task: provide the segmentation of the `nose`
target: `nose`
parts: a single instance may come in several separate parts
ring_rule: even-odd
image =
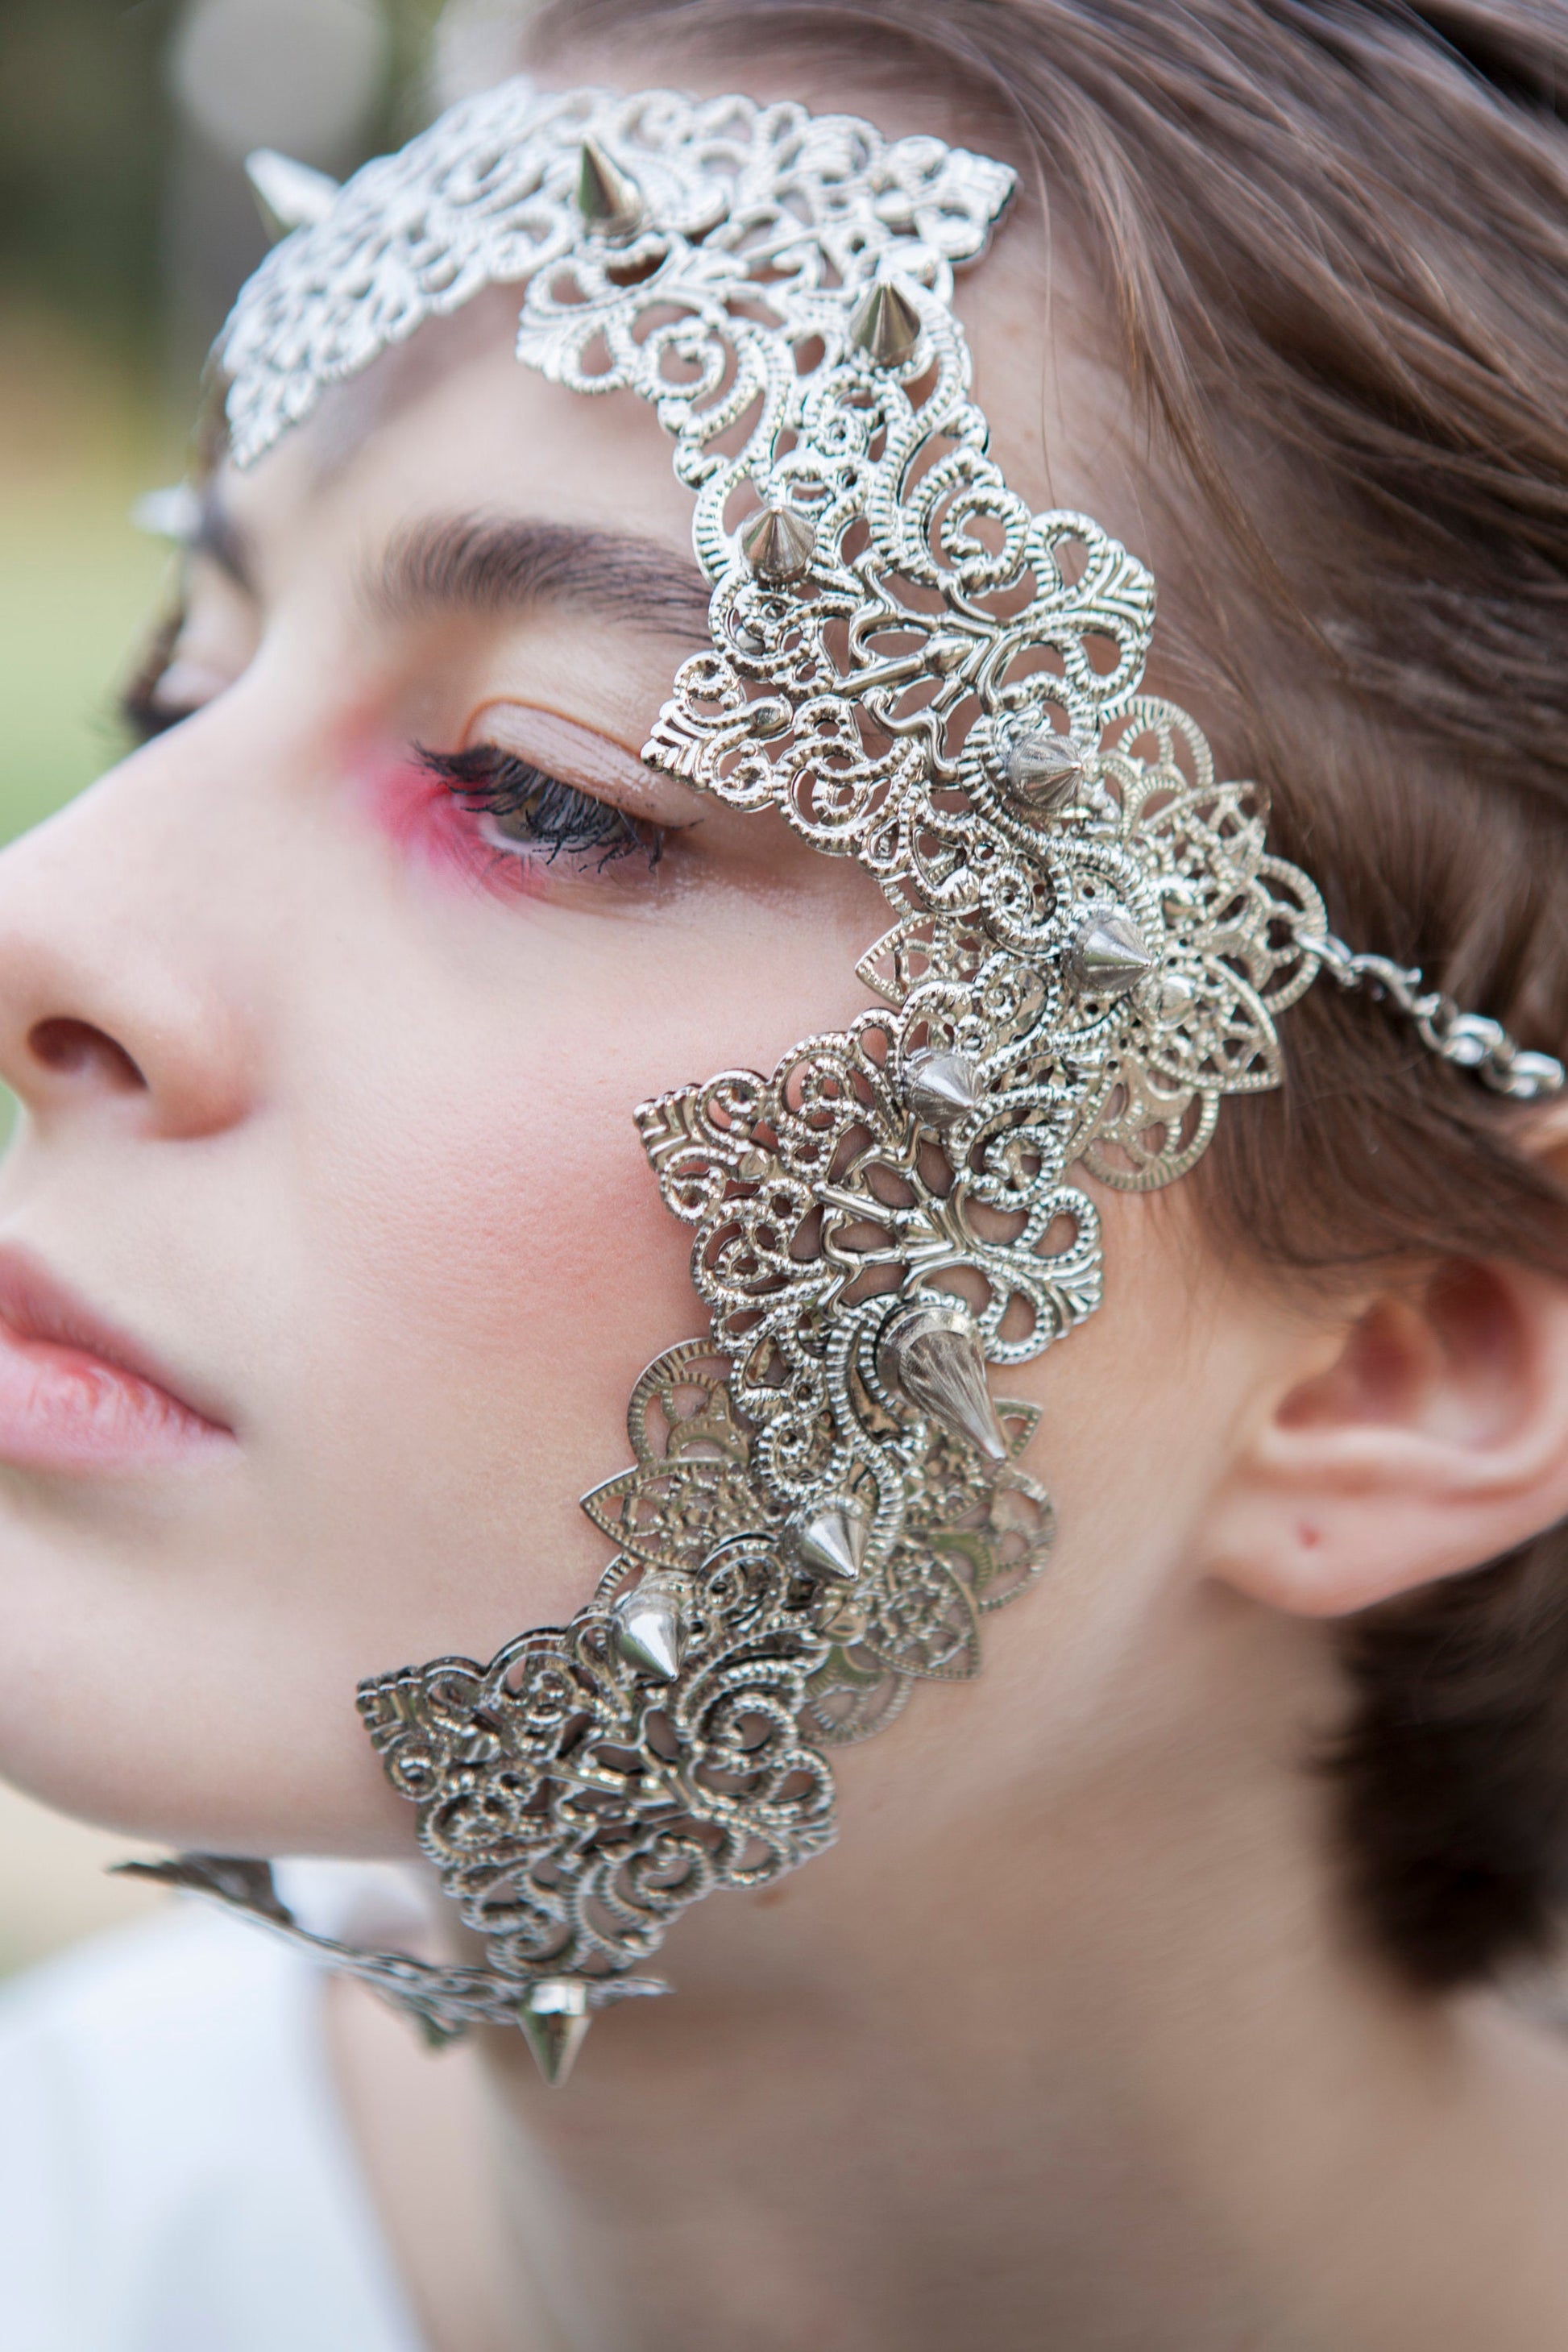
[[[207,1136],[234,1124],[246,1108],[247,1054],[231,993],[224,990],[212,936],[189,900],[188,866],[152,769],[153,748],[135,757],[66,811],[0,854],[0,1075],[40,1124],[109,1116],[150,1135],[176,1139]]]

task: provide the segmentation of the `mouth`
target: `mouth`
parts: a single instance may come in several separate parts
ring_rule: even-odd
[[[165,1372],[136,1340],[97,1316],[27,1256],[13,1248],[0,1248],[0,1463],[25,1469],[74,1472],[110,1471],[184,1460],[235,1444],[234,1432],[179,1393]]]

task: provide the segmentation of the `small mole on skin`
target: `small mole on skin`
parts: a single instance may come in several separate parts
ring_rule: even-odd
[[[1321,1542],[1321,1530],[1311,1522],[1301,1522],[1299,1530],[1299,1539],[1303,1549],[1314,1549]]]
[[[772,1907],[783,1902],[790,1890],[784,1885],[776,1885],[759,1892],[755,1897],[756,1907]]]

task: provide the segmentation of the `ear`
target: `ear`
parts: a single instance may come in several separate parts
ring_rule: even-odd
[[[1277,1608],[1318,1617],[1351,1612],[1503,1554],[1568,1514],[1568,1284],[1514,1267],[1458,1263],[1439,1267],[1418,1293],[1381,1297],[1334,1339],[1325,1365],[1320,1328],[1316,1363],[1260,1405],[1215,1500],[1200,1561],[1206,1572]]]

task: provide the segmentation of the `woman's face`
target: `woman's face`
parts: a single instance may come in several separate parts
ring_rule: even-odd
[[[543,383],[511,357],[512,302],[492,294],[343,390],[247,478],[220,471],[187,578],[185,623],[153,699],[170,726],[0,863],[0,1065],[27,1113],[1,1181],[0,1417],[0,1767],[57,1804],[188,1845],[368,1852],[409,1835],[409,1810],[385,1792],[352,1706],[359,1676],[454,1651],[483,1657],[523,1626],[560,1620],[586,1599],[607,1555],[575,1497],[626,1464],[626,1399],[652,1355],[702,1327],[681,1229],[661,1207],[631,1119],[639,1100],[732,1065],[757,1066],[862,1006],[853,966],[890,917],[858,868],[806,851],[775,817],[728,814],[642,769],[637,755],[681,659],[707,638],[685,493],[654,417],[626,394],[590,401]],[[1086,1626],[1127,1621],[1174,1557],[1206,1460],[1193,1434],[1187,1282],[1169,1275],[1172,1226],[1125,1202],[1110,1218],[1110,1305],[1069,1349],[1007,1382],[1048,1405],[1032,1464],[1059,1495],[1068,1532],[1049,1591],[1010,1618],[986,1721],[1006,1738],[1008,1685],[1037,1738],[1042,1685],[1092,1681]],[[1037,502],[1080,502],[1138,540],[1110,426],[1117,392],[1071,336],[1059,263],[1048,370],[1037,258],[1025,229],[963,287],[978,381],[1008,478]],[[930,1738],[976,1730],[963,1694],[933,1698]],[[1113,1466],[1133,1415],[1149,1478],[1133,1494]],[[479,754],[444,774],[423,755]]]

